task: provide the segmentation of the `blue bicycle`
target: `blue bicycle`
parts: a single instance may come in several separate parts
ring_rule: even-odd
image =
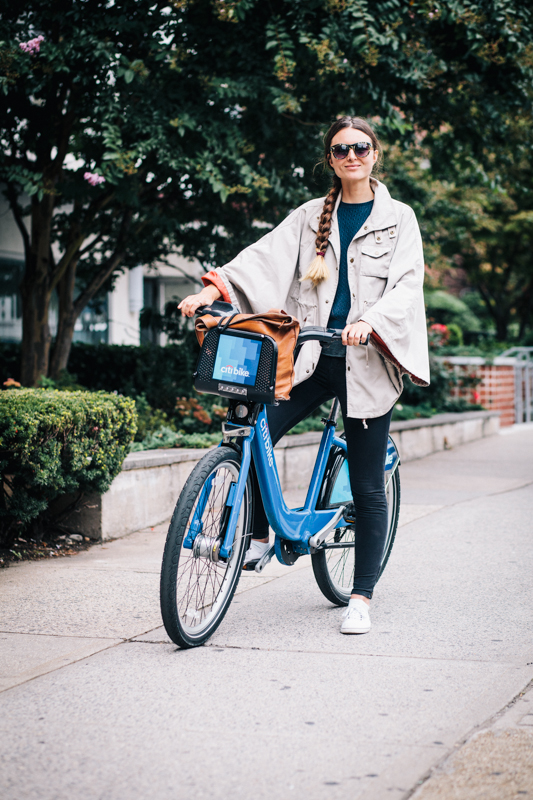
[[[328,417],[323,420],[324,429],[305,502],[302,508],[289,509],[284,502],[264,405],[274,402],[276,345],[268,336],[233,331],[223,326],[210,330],[204,341],[196,375],[196,388],[230,398],[226,422],[222,424],[223,440],[218,448],[205,455],[194,468],[179,497],[169,528],[163,557],[160,590],[162,618],[169,638],[183,649],[204,644],[221,623],[235,593],[250,540],[254,500],[249,469],[253,458],[268,521],[275,534],[275,543],[254,567],[259,574],[275,555],[283,565],[292,565],[302,555],[310,554],[315,578],[324,596],[335,605],[347,605],[352,590],[355,559],[355,516],[350,489],[346,441],[335,432],[340,403],[334,399]],[[388,508],[388,529],[379,575],[384,571],[396,536],[400,505],[399,455],[394,442],[389,438],[384,474]],[[327,341],[340,336],[340,331],[314,327],[301,329],[296,348],[311,340]],[[237,310],[228,304],[218,302],[198,311],[226,318]]]

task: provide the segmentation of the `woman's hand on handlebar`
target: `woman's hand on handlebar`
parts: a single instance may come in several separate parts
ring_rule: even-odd
[[[367,323],[361,320],[354,324],[347,325],[342,332],[342,343],[347,346],[352,345],[356,346],[365,341],[369,335],[373,332],[373,328]]]
[[[197,294],[187,296],[179,303],[178,308],[181,312],[183,316],[190,317],[194,316],[197,309],[202,306],[209,305],[220,298],[222,295],[218,288],[214,284],[210,284]]]

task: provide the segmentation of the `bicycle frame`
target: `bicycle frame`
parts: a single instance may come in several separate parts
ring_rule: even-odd
[[[226,440],[238,436],[242,450],[242,459],[238,482],[227,503],[232,505],[223,544],[220,551],[221,556],[228,557],[233,544],[238,517],[250,466],[252,455],[255,464],[261,495],[269,523],[277,537],[291,541],[295,550],[301,554],[311,553],[309,538],[327,528],[342,515],[338,508],[317,510],[316,505],[330,450],[332,445],[345,446],[344,442],[335,435],[336,419],[332,414],[326,422],[305,502],[301,509],[289,509],[284,500],[269,430],[265,407],[259,412],[255,425],[242,427],[227,422],[224,428]],[[201,514],[200,502],[198,508]]]
[[[255,464],[261,495],[268,521],[278,539],[291,540],[294,551],[302,555],[311,553],[310,538],[331,529],[340,518],[345,507],[352,499],[349,489],[349,477],[346,469],[345,486],[341,497],[336,498],[335,507],[317,510],[316,506],[331,447],[335,446],[346,452],[347,448],[346,441],[335,434],[338,400],[325,424],[308,491],[303,507],[289,510],[284,500],[270,435],[265,406],[261,409],[254,425],[240,426],[234,423],[224,423],[224,440],[239,439],[242,452],[241,466],[237,482],[233,484],[226,500],[226,507],[230,510],[220,554],[224,559],[230,556],[252,457]],[[187,549],[192,548],[194,540],[202,528],[201,520],[211,487],[211,481],[207,481],[198,501],[194,517],[184,544]],[[399,464],[399,457],[394,443],[389,439],[385,466],[388,482]],[[280,556],[279,547],[276,547],[276,554],[281,563],[285,563]]]

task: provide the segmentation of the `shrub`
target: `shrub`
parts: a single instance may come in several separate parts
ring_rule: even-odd
[[[136,430],[135,407],[132,399],[103,393],[73,392],[39,389],[11,389],[0,393],[0,474],[2,481],[2,492],[0,496],[0,543],[9,546],[14,537],[30,526],[37,539],[50,521],[45,515],[50,503],[61,494],[90,492],[103,493],[108,489],[113,479],[119,472]]]
[[[479,318],[471,309],[465,300],[457,297],[441,289],[433,290],[425,290],[425,298],[428,320],[447,325],[454,324],[458,325],[461,329],[471,331],[477,331],[482,328],[482,324]]]
[[[73,343],[68,366],[69,371],[81,385],[92,390],[117,391],[121,394],[136,398],[144,395],[148,404],[153,408],[157,408],[173,415],[177,398],[181,396],[189,397],[192,393],[192,375],[194,371],[199,351],[194,332],[189,332],[182,342],[164,347],[149,345],[138,346]]]
[[[181,432],[177,432],[168,427],[164,426],[148,434],[140,441],[136,441],[131,445],[130,452],[136,452],[154,449],[179,447],[184,448],[207,448],[217,444],[221,441],[222,435],[220,431],[217,433],[197,433],[189,434]]]
[[[173,423],[169,421],[167,413],[159,409],[153,409],[149,404],[144,393],[135,398],[135,403],[137,415],[137,431],[135,437],[135,442],[142,442],[150,433],[163,427],[167,427],[175,430]]]

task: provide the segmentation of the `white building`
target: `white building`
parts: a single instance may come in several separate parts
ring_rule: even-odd
[[[140,331],[140,311],[146,306],[162,313],[167,302],[175,298],[179,300],[201,288],[200,280],[203,270],[199,263],[190,261],[177,255],[172,255],[168,264],[158,264],[150,268],[142,265],[119,275],[114,282],[113,290],[89,305],[79,317],[75,327],[74,340],[95,343],[123,344],[136,345],[150,341],[157,344],[166,344],[164,334],[153,335],[148,331]],[[24,270],[24,256],[23,241],[8,204],[4,197],[0,195],[0,341],[21,341],[22,335],[21,301],[18,287]],[[57,327],[57,303],[54,298],[51,305],[49,321],[53,336]]]

